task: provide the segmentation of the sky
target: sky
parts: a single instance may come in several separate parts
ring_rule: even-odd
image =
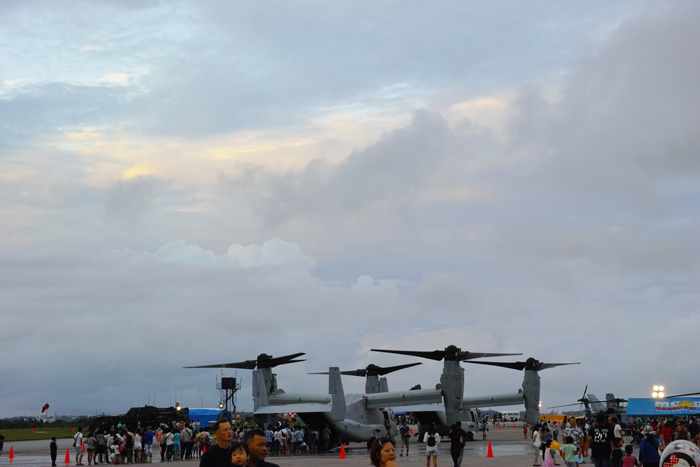
[[[692,349],[697,346],[700,294],[700,60],[700,4],[689,1],[369,2],[75,1],[0,2],[0,415],[37,415],[46,402],[59,414],[122,413],[139,404],[217,407],[219,370],[184,370],[183,366],[213,364],[305,352],[306,362],[277,367],[279,385],[288,392],[326,393],[328,381],[309,372],[411,363],[415,358],[369,352],[371,348],[433,350],[453,345],[472,352],[523,352],[521,357],[497,359],[582,363],[541,372],[543,407],[574,402],[587,389],[598,396],[648,397],[653,384],[665,384],[668,393],[698,392]],[[465,396],[515,392],[522,385],[522,371],[465,364]],[[390,391],[437,384],[443,364],[425,360],[422,365],[389,375]],[[251,371],[240,370],[239,409],[252,410]],[[344,377],[346,392],[362,392],[362,378]]]

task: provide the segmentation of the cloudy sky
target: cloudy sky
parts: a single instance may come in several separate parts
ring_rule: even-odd
[[[278,368],[280,386],[289,392],[326,392],[327,380],[305,372],[415,362],[415,358],[369,353],[370,348],[432,350],[451,345],[479,352],[519,352],[547,362],[583,362],[541,373],[543,406],[574,402],[586,386],[598,396],[646,397],[652,384],[663,382],[670,392],[700,391],[692,365],[700,322],[699,305],[700,237],[700,6],[691,1],[487,2],[311,2],[77,1],[0,3],[0,417],[37,413],[47,401],[57,413],[123,412],[133,405],[175,403],[193,407],[218,405],[217,370],[182,370],[182,366],[250,360],[263,351],[276,356],[303,351],[308,361]],[[522,384],[521,372],[466,364],[466,395],[513,392]],[[436,384],[443,364],[425,360],[424,365],[389,376],[390,390]],[[244,381],[238,407],[251,410],[250,371],[237,372]],[[345,390],[361,391],[363,380],[347,377]]]

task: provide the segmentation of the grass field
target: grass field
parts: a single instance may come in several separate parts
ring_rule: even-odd
[[[57,439],[64,438],[71,438],[73,435],[73,429],[77,429],[77,427],[68,426],[64,427],[60,427],[60,431],[55,427],[42,427],[34,428],[34,433],[32,433],[32,429],[6,429],[0,430],[0,434],[5,437],[5,442],[18,441],[51,439],[54,435]],[[87,429],[83,428],[83,434],[87,435]]]

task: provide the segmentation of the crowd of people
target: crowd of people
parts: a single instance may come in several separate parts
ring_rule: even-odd
[[[264,430],[248,428],[247,424],[239,423],[232,426],[228,420],[219,420],[210,428],[201,428],[197,422],[174,422],[154,427],[132,428],[120,425],[88,432],[84,435],[80,426],[74,436],[75,459],[76,465],[84,465],[83,443],[87,457],[87,465],[152,463],[154,444],[159,446],[160,461],[165,462],[189,459],[200,459],[200,467],[240,465],[255,467],[276,467],[264,460],[268,454],[277,456],[311,454],[328,449],[331,435],[328,424],[322,431],[281,422]],[[624,431],[618,418],[600,413],[593,419],[571,417],[561,422],[543,422],[531,427],[530,434],[535,451],[534,466],[553,467],[560,455],[567,467],[578,467],[588,459],[596,467],[609,467],[658,466],[660,450],[674,440],[688,440],[700,446],[700,424],[697,417],[657,419],[629,419]],[[443,441],[450,441],[450,451],[455,467],[461,466],[464,445],[472,436],[463,430],[458,423],[451,427],[447,438],[441,439],[434,425],[429,426],[422,439],[426,447],[426,466],[437,467],[438,445]],[[378,438],[370,446],[370,461],[377,467],[396,467],[396,447],[393,438]],[[399,428],[401,443],[400,457],[409,453],[410,430],[406,421],[401,421]],[[56,443],[54,438],[51,444],[52,466],[56,465]],[[638,447],[638,459],[633,456],[634,448]],[[528,425],[524,424],[526,434]]]
[[[153,462],[153,453],[154,443],[159,449],[160,462],[202,458],[205,453],[218,443],[216,429],[219,425],[202,428],[198,422],[173,422],[155,427],[132,428],[120,423],[114,426],[84,433],[80,426],[74,436],[75,465],[86,465],[82,462],[87,456],[87,465],[108,464],[118,465],[123,464],[149,463]],[[266,453],[277,456],[313,454],[321,450],[328,451],[332,431],[328,425],[321,431],[279,421],[277,424],[268,426],[266,430],[258,430],[265,439]],[[237,422],[231,427],[231,441],[241,444],[250,431],[247,422]],[[56,447],[54,439],[51,446],[52,465],[56,465]]]
[[[269,450],[272,455],[283,455],[308,454],[317,453],[319,449],[319,440],[322,444],[322,449],[327,451],[329,443],[331,432],[327,424],[320,434],[317,430],[311,429],[305,429],[297,424],[290,428],[289,424],[280,422],[274,427],[271,425],[264,431]]]
[[[534,466],[538,466],[541,458],[543,467],[554,467],[558,455],[562,457],[567,467],[577,467],[589,458],[595,466],[631,467],[638,465],[645,467],[657,467],[660,459],[659,451],[664,449],[667,444],[676,440],[688,440],[700,447],[700,424],[695,417],[656,419],[630,419],[627,424],[627,430],[623,430],[618,418],[601,412],[596,415],[595,419],[576,418],[572,417],[560,423],[545,421],[532,427],[531,432],[532,445],[535,451]],[[638,459],[633,456],[635,446],[638,447]]]

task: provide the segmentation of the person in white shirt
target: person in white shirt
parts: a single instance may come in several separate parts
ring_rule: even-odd
[[[624,442],[623,435],[622,430],[617,418],[612,418],[612,422],[614,425],[614,438],[616,438],[623,439],[623,444]]]
[[[82,431],[82,427],[78,427],[78,430],[73,437],[75,442],[73,443],[75,451],[75,455],[76,465],[83,465],[82,462],[83,454],[82,450],[83,436]]]
[[[539,462],[541,441],[540,427],[539,423],[533,427],[532,434],[532,445],[535,450],[535,456],[533,466],[539,466],[538,461]]]
[[[430,460],[432,456],[433,462],[433,466],[437,467],[438,447],[437,445],[440,443],[440,436],[437,432],[434,423],[431,423],[428,428],[427,432],[425,433],[423,441],[426,443],[426,467],[430,467]]]

